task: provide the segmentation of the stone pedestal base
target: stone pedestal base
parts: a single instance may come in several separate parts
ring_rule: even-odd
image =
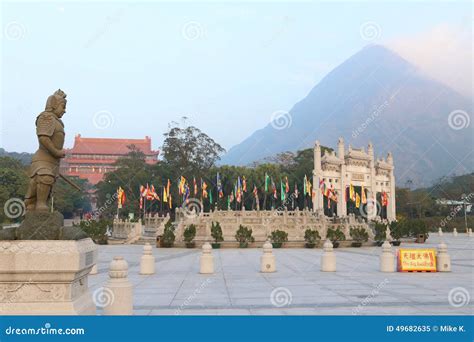
[[[28,240],[0,241],[0,315],[96,315],[96,308],[88,288],[88,275],[93,266],[97,261],[97,247],[90,238],[75,241],[71,240]]]

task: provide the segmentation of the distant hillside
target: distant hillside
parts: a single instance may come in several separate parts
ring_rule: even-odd
[[[443,178],[436,182],[436,184],[426,189],[427,192],[434,197],[440,199],[461,200],[462,195],[466,195],[471,203],[474,203],[474,173],[465,174],[465,175]]]
[[[395,163],[395,173],[399,186],[409,182],[415,187],[425,187],[431,185],[434,180],[443,176],[468,173],[474,171],[474,159],[470,153],[474,145],[472,124],[466,128],[456,129],[459,121],[448,123],[448,119],[453,111],[461,110],[472,114],[473,102],[446,86],[423,75],[411,64],[387,48],[380,46],[368,46],[334,69],[299,102],[290,111],[290,120],[283,124],[283,129],[277,129],[279,122],[270,123],[265,127],[256,131],[241,143],[231,148],[221,161],[222,164],[246,165],[284,151],[294,151],[313,146],[315,139],[325,145],[335,147],[339,136],[343,136],[346,142],[356,147],[366,146],[369,141],[373,142],[376,156],[385,156],[388,151],[393,152]]]
[[[6,149],[0,148],[0,157],[6,156],[19,160],[23,165],[27,165],[31,163],[31,159],[33,155],[34,154],[23,152],[24,153],[12,152],[8,152],[4,150]]]

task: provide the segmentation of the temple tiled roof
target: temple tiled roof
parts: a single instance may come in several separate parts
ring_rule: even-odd
[[[134,146],[146,155],[158,155],[160,151],[153,151],[151,148],[151,138],[147,137],[144,139],[124,139],[102,138],[84,138],[79,135],[76,135],[73,148],[68,150],[68,154],[91,154],[100,155],[100,154],[107,155],[127,155],[130,151],[127,146],[132,145],[136,145]]]
[[[345,158],[355,159],[366,160],[370,160],[370,156],[362,149],[349,148],[348,152],[346,153]]]

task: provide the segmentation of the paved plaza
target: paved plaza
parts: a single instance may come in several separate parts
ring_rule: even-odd
[[[90,291],[97,294],[107,281],[109,264],[114,256],[122,256],[127,260],[129,267],[129,280],[133,284],[134,310],[135,315],[371,315],[443,315],[472,314],[474,308],[472,299],[474,277],[473,238],[468,238],[464,233],[456,237],[446,233],[442,239],[447,244],[452,264],[452,273],[383,273],[379,271],[380,247],[347,248],[334,249],[337,255],[337,273],[320,272],[321,249],[286,248],[274,249],[277,265],[277,273],[259,273],[262,249],[226,249],[214,250],[215,275],[199,275],[200,249],[162,248],[153,248],[153,253],[156,258],[156,274],[149,276],[139,275],[139,264],[144,246],[131,245],[99,246],[98,274],[89,276]],[[436,247],[441,238],[433,233],[424,245],[403,243],[404,248]]]

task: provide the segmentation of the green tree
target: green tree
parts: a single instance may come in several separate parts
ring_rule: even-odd
[[[21,218],[21,216],[15,218],[11,218],[6,215],[4,208],[6,202],[11,199],[16,198],[23,200],[28,186],[29,178],[26,172],[26,168],[17,160],[10,157],[0,157],[0,206],[1,204],[0,213],[0,222],[18,222]]]
[[[191,173],[197,175],[209,170],[220,158],[220,155],[226,151],[211,138],[194,126],[189,126],[184,128],[176,127],[172,127],[168,132],[164,134],[165,138],[162,148],[164,159],[168,164],[180,174],[186,174]]]

